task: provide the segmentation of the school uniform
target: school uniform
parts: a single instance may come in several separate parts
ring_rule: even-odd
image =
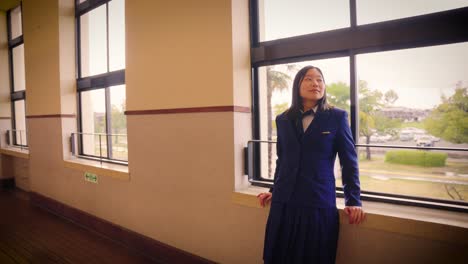
[[[346,206],[361,206],[357,156],[347,118],[347,113],[341,109],[333,108],[325,111],[312,111],[300,117],[296,120],[292,120],[284,113],[276,117],[277,135],[277,164],[274,179],[274,187],[272,191],[272,200],[266,229],[264,251],[264,263],[334,263],[335,259],[339,227],[339,219],[336,203],[334,168],[335,159],[338,153],[341,162],[345,202]]]

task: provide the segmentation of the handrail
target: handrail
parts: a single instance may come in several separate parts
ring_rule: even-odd
[[[127,145],[121,146],[121,148],[123,147],[127,153],[124,157],[120,159],[115,157],[114,152],[112,145],[112,138],[127,137],[127,134],[114,134],[98,133],[76,132],[72,132],[69,139],[70,147],[70,151],[73,156],[81,158],[93,160],[100,161],[101,165],[104,162],[124,165],[128,165],[128,149]],[[89,139],[90,141],[91,145],[85,145],[87,141],[83,136],[94,136]],[[84,149],[85,147],[95,149],[90,153],[85,153]],[[96,149],[97,146],[95,141],[95,136],[99,137],[98,138],[98,145],[99,149]],[[103,137],[108,141],[103,142]],[[100,154],[95,154],[97,150]]]
[[[468,202],[456,200],[445,200],[441,198],[425,197],[421,197],[401,194],[387,193],[363,190],[361,193],[362,200],[375,201],[431,208],[462,212],[468,212]],[[268,188],[273,186],[273,180],[264,178],[260,174],[261,163],[260,158],[260,144],[277,144],[277,141],[265,140],[248,140],[247,145],[244,149],[244,174],[248,177],[248,181],[253,185]],[[432,150],[459,151],[466,153],[468,149],[458,148],[419,147],[417,146],[411,147],[407,146],[383,145],[367,145],[355,144],[355,147],[390,148],[415,149],[420,150]],[[343,187],[336,186],[336,192],[338,197],[343,197]]]
[[[6,144],[10,147],[20,148],[21,150],[28,149],[27,140],[27,130],[9,129],[7,130],[6,131],[6,141],[5,139]],[[16,137],[13,141],[13,136],[16,136],[19,131],[19,145]],[[24,145],[23,143],[23,137],[21,132],[24,132],[26,141]]]

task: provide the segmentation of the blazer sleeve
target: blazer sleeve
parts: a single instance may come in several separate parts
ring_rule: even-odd
[[[342,172],[342,182],[344,191],[345,203],[346,206],[361,206],[360,193],[360,186],[359,175],[358,160],[350,128],[348,124],[348,116],[347,112],[343,112],[343,115],[339,118],[340,122],[338,131],[337,136],[337,151],[339,156]]]
[[[278,117],[276,117],[277,132],[277,136],[276,151],[277,155],[276,166],[274,176],[274,184],[276,183],[277,175],[278,174],[280,170],[281,158],[282,155],[281,150],[281,145],[280,141],[281,139],[280,135],[280,131],[278,123]],[[274,185],[269,190],[270,193],[273,193]]]

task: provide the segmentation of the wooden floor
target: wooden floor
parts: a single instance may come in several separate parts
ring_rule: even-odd
[[[15,263],[128,263],[154,263],[149,259],[130,250],[108,239],[34,206],[30,205],[28,194],[20,191],[5,191],[0,189],[0,264]]]

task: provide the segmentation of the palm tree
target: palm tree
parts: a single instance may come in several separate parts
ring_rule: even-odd
[[[291,77],[286,73],[277,69],[275,66],[267,66],[266,70],[267,80],[267,133],[268,141],[272,141],[272,135],[273,125],[272,127],[273,118],[271,100],[274,91],[282,91],[288,88]],[[271,166],[272,162],[272,145],[268,143],[268,176],[272,175],[272,170]],[[295,71],[297,67],[295,64],[287,64],[286,67],[286,71],[289,72]]]

